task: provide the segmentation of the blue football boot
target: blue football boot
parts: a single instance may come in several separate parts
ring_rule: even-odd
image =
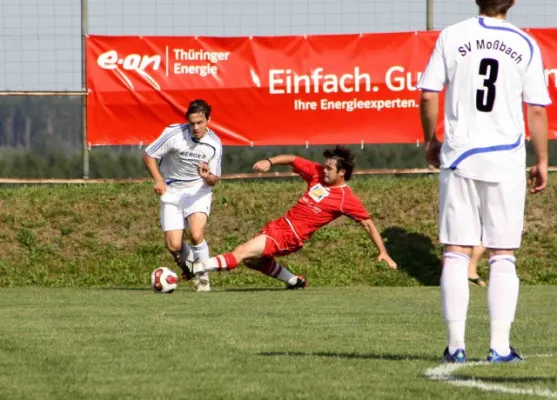
[[[510,351],[509,355],[505,356],[500,356],[494,349],[490,349],[487,359],[488,362],[493,363],[513,363],[522,362],[523,358],[519,355],[513,347],[510,347]]]
[[[444,352],[443,356],[441,360],[442,363],[465,363],[466,361],[466,354],[464,349],[458,349],[452,354],[450,354],[448,346]]]

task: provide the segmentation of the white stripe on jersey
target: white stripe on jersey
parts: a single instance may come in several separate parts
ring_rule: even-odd
[[[177,134],[182,132],[182,128],[181,125],[172,125],[165,129],[159,138],[154,141],[151,145],[147,147],[145,151],[150,156],[173,136]]]

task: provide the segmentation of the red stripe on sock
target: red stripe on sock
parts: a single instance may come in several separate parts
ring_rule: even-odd
[[[225,253],[227,254],[223,254],[222,256],[226,262],[226,268],[227,270],[231,270],[237,267],[238,265],[238,263],[235,257],[232,253]]]
[[[222,270],[222,264],[220,256],[217,256],[216,258],[218,265],[218,270]]]

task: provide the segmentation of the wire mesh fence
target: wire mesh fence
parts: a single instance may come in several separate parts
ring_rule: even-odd
[[[433,0],[163,0],[61,0],[0,0],[0,90],[4,96],[0,96],[0,177],[80,177],[83,143],[82,98],[61,96],[82,90],[82,32],[101,35],[238,36],[365,33],[426,30],[429,10],[431,28],[439,29],[477,13],[475,1]],[[90,177],[138,177],[144,174],[139,155],[141,148],[89,148]],[[414,145],[386,145],[358,149],[363,168],[408,168],[425,166],[419,149]],[[557,3],[553,0],[531,0],[517,3],[508,17],[512,22],[522,27],[552,27],[557,19]],[[321,148],[300,149],[280,148],[231,149],[224,150],[229,154],[227,173],[243,171],[248,168],[239,161],[281,151],[306,151],[309,155],[322,152]],[[97,159],[111,165],[108,160],[114,159],[114,166],[103,168]],[[47,166],[67,160],[66,166],[57,168]],[[60,96],[35,96],[49,90]],[[21,96],[22,92],[33,92],[34,96]],[[128,162],[135,167],[121,167]],[[17,96],[10,96],[10,92],[19,92]],[[81,22],[84,14],[86,25]]]

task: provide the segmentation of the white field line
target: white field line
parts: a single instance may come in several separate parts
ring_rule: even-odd
[[[482,365],[489,365],[488,361],[481,361],[479,362],[469,362],[460,364],[456,363],[450,364],[443,364],[437,367],[428,369],[425,373],[426,378],[430,380],[446,382],[455,386],[473,388],[479,389],[484,391],[508,394],[537,396],[541,397],[557,399],[557,393],[544,388],[516,388],[498,384],[494,384],[470,377],[457,377],[452,374],[460,368],[479,366]],[[552,357],[552,354],[540,354],[527,357],[530,358],[545,358]]]

